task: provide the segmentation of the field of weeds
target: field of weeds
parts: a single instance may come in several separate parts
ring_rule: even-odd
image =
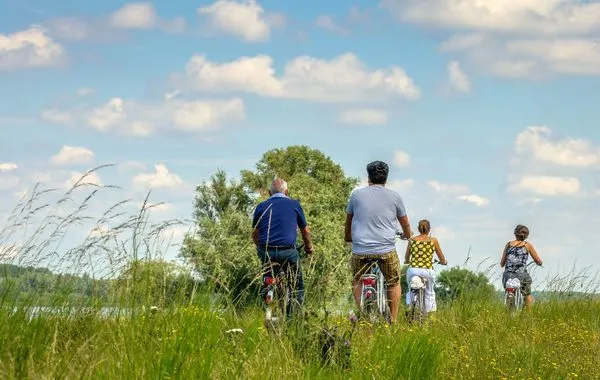
[[[360,324],[353,326],[345,317],[312,318],[292,323],[281,333],[265,330],[260,310],[248,311],[242,315],[211,311],[208,306],[197,305],[117,317],[107,317],[98,313],[44,314],[30,319],[26,307],[12,313],[3,308],[0,315],[0,373],[3,378],[234,378],[319,378],[362,379],[366,378],[419,379],[439,378],[452,379],[589,379],[598,378],[598,353],[600,349],[600,303],[594,300],[539,302],[531,312],[509,317],[501,306],[463,300],[440,310],[427,326],[417,327],[401,322],[394,326]],[[323,328],[334,331],[340,339],[328,343],[323,338]]]

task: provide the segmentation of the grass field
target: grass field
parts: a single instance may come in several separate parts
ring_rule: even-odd
[[[420,328],[401,323],[393,327],[358,325],[353,328],[345,317],[313,318],[290,325],[283,335],[264,330],[260,310],[248,311],[241,315],[213,312],[202,305],[177,307],[172,310],[110,318],[89,312],[68,316],[64,314],[49,314],[30,319],[25,308],[11,314],[6,307],[0,313],[0,373],[2,378],[33,378],[37,379],[78,378],[238,378],[261,379],[266,377],[291,379],[316,378],[362,379],[369,378],[420,379],[438,378],[451,379],[586,379],[599,378],[600,328],[600,302],[582,299],[574,301],[550,301],[537,304],[533,311],[509,317],[500,305],[465,300],[443,307],[428,326]],[[322,361],[322,342],[318,334],[324,326],[348,334],[350,349],[344,349],[341,341],[332,349],[329,363]],[[232,328],[241,328],[243,333],[226,333]]]

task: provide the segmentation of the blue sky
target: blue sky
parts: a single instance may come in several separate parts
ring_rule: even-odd
[[[600,97],[600,3],[563,0],[512,1],[404,0],[321,2],[310,8],[299,2],[217,0],[141,3],[28,1],[2,0],[0,20],[0,192],[5,200],[0,206],[4,218],[25,189],[40,181],[45,187],[62,187],[73,176],[99,164],[114,163],[118,166],[100,171],[94,181],[122,186],[124,195],[140,201],[151,188],[154,200],[167,203],[153,213],[156,218],[190,218],[194,187],[220,168],[235,176],[240,169],[249,168],[268,149],[302,143],[321,150],[342,165],[347,174],[365,178],[365,163],[378,158],[391,164],[390,185],[402,194],[414,225],[421,217],[429,218],[451,264],[462,265],[471,246],[470,267],[493,265],[516,223],[526,223],[546,267],[535,272],[538,283],[555,274],[597,266],[595,258],[600,190],[600,148],[599,113],[595,105]]]

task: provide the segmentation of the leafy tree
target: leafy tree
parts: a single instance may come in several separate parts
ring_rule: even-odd
[[[291,146],[286,148],[269,150],[257,163],[254,170],[241,171],[241,183],[227,182],[223,173],[198,187],[196,199],[195,205],[198,229],[195,235],[186,237],[181,254],[195,264],[200,273],[215,285],[219,291],[223,292],[235,300],[246,299],[256,294],[260,276],[259,262],[251,238],[251,217],[254,206],[268,196],[268,189],[273,177],[281,177],[287,181],[291,197],[299,200],[303,207],[311,230],[316,253],[312,260],[304,260],[305,281],[307,301],[318,294],[323,300],[349,293],[350,272],[347,263],[349,258],[348,251],[343,240],[343,225],[345,218],[345,206],[351,191],[358,184],[358,179],[347,177],[341,167],[320,151],[304,146]],[[219,210],[215,219],[208,210]],[[220,182],[219,187],[212,184],[217,178]],[[239,187],[245,189],[243,195]]]
[[[174,302],[188,300],[192,293],[194,285],[194,281],[183,269],[174,263],[161,260],[137,260],[132,262],[121,274],[116,281],[116,285],[123,295],[133,304],[144,304],[162,307],[171,306]]]
[[[441,272],[436,282],[436,296],[441,300],[455,300],[467,294],[474,294],[478,296],[490,297],[495,295],[495,290],[492,284],[490,284],[488,278],[482,273],[476,273],[465,268],[454,267]]]

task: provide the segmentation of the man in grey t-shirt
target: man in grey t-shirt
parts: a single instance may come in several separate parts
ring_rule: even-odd
[[[395,248],[395,239],[399,223],[402,228],[402,238],[407,239],[413,236],[402,198],[398,193],[385,187],[388,178],[389,168],[387,164],[381,161],[373,161],[366,166],[369,180],[369,186],[356,190],[351,194],[347,207],[347,215],[345,229],[345,241],[352,242],[352,254],[351,263],[353,275],[352,285],[354,297],[358,308],[360,308],[361,287],[360,277],[369,270],[373,263],[377,262],[385,279],[387,290],[387,296],[390,303],[390,322],[397,322],[398,306],[401,293],[400,284],[400,264]]]

